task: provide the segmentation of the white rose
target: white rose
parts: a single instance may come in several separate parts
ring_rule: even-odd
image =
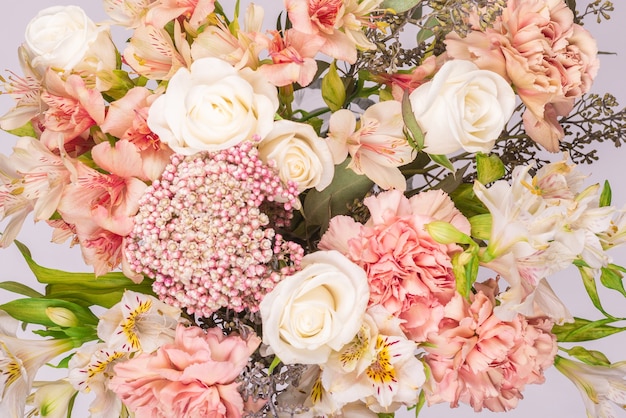
[[[94,74],[99,70],[111,70],[116,68],[116,49],[111,39],[109,30],[107,26],[100,26],[91,21],[79,6],[54,6],[40,11],[34,19],[30,21],[26,29],[25,40],[22,49],[29,65],[38,76],[43,77],[48,68],[52,68],[59,72],[82,71]]]
[[[215,151],[228,148],[256,135],[263,139],[273,128],[274,115],[278,107],[278,100],[276,88],[254,71],[247,68],[238,71],[225,61],[215,58],[203,58],[194,62],[189,69],[181,68],[170,79],[166,93],[157,98],[150,108],[147,123],[151,130],[159,135],[160,139],[176,152],[185,155],[190,155],[202,151]]]
[[[282,182],[295,181],[298,185],[298,193],[313,187],[321,191],[331,183],[334,173],[333,157],[325,140],[319,137],[310,125],[286,120],[279,120],[274,123],[274,128],[258,146],[260,157],[267,162],[271,160],[275,161]]]
[[[284,279],[264,298],[260,305],[260,311],[263,322],[263,340],[285,364],[322,364],[327,361],[332,351],[336,351],[352,340],[361,327],[369,298],[369,286],[365,271],[337,251],[319,251],[303,257],[302,270]]]
[[[424,151],[433,154],[448,154],[463,149],[469,152],[488,152],[492,149],[496,139],[511,116],[515,107],[515,93],[505,79],[492,71],[478,69],[471,61],[453,60],[445,63],[430,82],[423,84],[410,94],[410,102],[417,121],[424,133]]]

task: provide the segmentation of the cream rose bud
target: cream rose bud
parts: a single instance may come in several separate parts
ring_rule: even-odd
[[[488,152],[493,148],[495,141],[510,118],[515,107],[515,93],[507,81],[497,73],[487,70],[480,70],[473,62],[462,60],[453,60],[445,63],[430,82],[423,84],[410,94],[410,102],[417,121],[424,133],[424,151],[430,154],[448,154],[463,149],[469,152]]]
[[[337,351],[353,339],[361,327],[369,298],[369,288],[365,271],[337,251],[319,251],[305,256],[302,261],[302,270],[285,278],[264,298],[260,305],[260,311],[263,322],[263,340],[285,364],[324,364],[333,350]]]
[[[321,191],[331,183],[334,173],[333,157],[325,140],[319,137],[315,131],[310,125],[286,120],[280,120],[275,122],[272,130],[265,139],[260,142],[258,146],[260,157],[267,162],[271,160],[275,161],[280,177],[283,182],[293,181],[297,183],[299,193],[311,187]]]
[[[195,61],[189,68],[181,68],[170,79],[166,93],[157,98],[150,108],[147,122],[150,129],[159,136],[161,140],[177,153],[185,155],[191,155],[203,151],[216,151],[225,149],[257,136],[263,138],[273,129],[274,115],[279,105],[276,88],[256,72],[248,68],[237,70],[225,61],[215,58],[202,58]]]
[[[94,74],[101,70],[112,70],[116,68],[116,49],[111,39],[108,25],[97,25],[89,19],[83,10],[77,6],[54,6],[40,11],[30,22],[27,26],[22,51],[27,63],[38,76],[43,77],[49,67],[59,72],[82,71]]]

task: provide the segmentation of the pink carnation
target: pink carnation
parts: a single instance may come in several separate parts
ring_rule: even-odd
[[[109,388],[114,391],[128,408],[138,416],[158,418],[181,417],[241,417],[244,409],[244,402],[238,390],[237,378],[248,362],[249,356],[256,350],[261,340],[254,334],[245,340],[236,335],[224,336],[220,329],[214,328],[205,331],[198,327],[186,327],[180,324],[177,329],[174,343],[164,345],[152,354],[144,353],[115,366],[115,375],[109,383]]]
[[[483,284],[477,284],[478,293],[471,296],[471,304],[458,293],[445,308],[445,314],[438,332],[431,334],[424,348],[428,353],[425,359],[432,372],[430,381],[427,385],[426,397],[430,405],[448,401],[454,408],[461,402],[471,405],[477,412],[485,408],[494,411],[506,411],[516,407],[525,385],[544,382],[543,371],[552,365],[557,351],[556,338],[551,332],[552,322],[542,318],[529,319],[519,314],[511,321],[500,320],[493,312],[497,284],[493,279]]]
[[[441,191],[431,191],[419,194],[408,200],[401,191],[393,190],[363,200],[372,216],[364,226],[347,217],[337,217],[332,219],[328,230],[318,246],[323,249],[335,249],[343,253],[367,272],[370,288],[369,306],[382,305],[393,315],[404,320],[403,329],[412,340],[424,342],[429,332],[436,331],[439,321],[443,316],[443,306],[454,296],[455,282],[450,255],[457,248],[437,243],[426,231],[424,226],[434,220],[448,221],[464,232],[469,232],[469,223],[455,207],[449,197]]]

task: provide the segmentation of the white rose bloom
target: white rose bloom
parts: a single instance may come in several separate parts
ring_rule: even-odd
[[[25,36],[25,42],[22,46],[23,55],[28,62],[27,63],[38,76],[43,77],[48,68],[52,68],[59,72],[84,71],[93,74],[100,70],[112,70],[116,68],[116,49],[111,39],[108,26],[95,24],[79,6],[54,6],[40,11],[27,26]]]
[[[274,128],[264,140],[259,143],[258,147],[260,157],[267,162],[271,160],[275,161],[280,177],[283,182],[293,181],[298,183],[298,193],[313,187],[321,191],[331,183],[334,173],[333,157],[325,140],[319,137],[315,131],[310,125],[286,120],[279,120],[274,123]]]
[[[181,68],[170,79],[166,93],[157,98],[150,109],[147,123],[151,130],[159,135],[160,139],[176,152],[185,155],[191,155],[201,151],[216,151],[228,148],[256,135],[263,138],[272,130],[274,115],[278,107],[278,100],[276,88],[254,71],[247,68],[238,71],[225,61],[215,58],[202,58],[194,62],[189,69]]]
[[[266,296],[259,306],[263,322],[263,340],[285,364],[324,364],[333,350],[337,351],[353,339],[361,327],[369,298],[369,287],[365,271],[337,251],[319,251],[303,257],[302,270],[284,279]]]
[[[506,123],[510,118],[515,107],[515,93],[507,81],[495,72],[480,69],[470,61],[453,60],[445,63],[430,82],[423,84],[410,94],[410,102],[417,121],[424,133],[424,151],[430,154],[448,154],[463,149],[469,152],[489,152]]]

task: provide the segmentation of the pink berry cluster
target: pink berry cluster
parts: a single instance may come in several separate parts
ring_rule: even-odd
[[[274,168],[259,159],[257,150],[250,142],[215,153],[201,153],[189,156],[174,155],[161,177],[150,186],[140,200],[140,209],[135,219],[135,226],[127,242],[126,255],[133,270],[154,279],[153,289],[161,300],[171,305],[186,308],[189,313],[207,317],[223,306],[238,312],[245,310],[257,311],[259,303],[281,278],[296,271],[304,254],[301,246],[282,237],[269,225],[283,224],[291,217],[293,205],[297,202],[297,188],[295,184],[283,185]],[[272,220],[260,207],[264,203],[280,208],[282,215],[273,209]]]

